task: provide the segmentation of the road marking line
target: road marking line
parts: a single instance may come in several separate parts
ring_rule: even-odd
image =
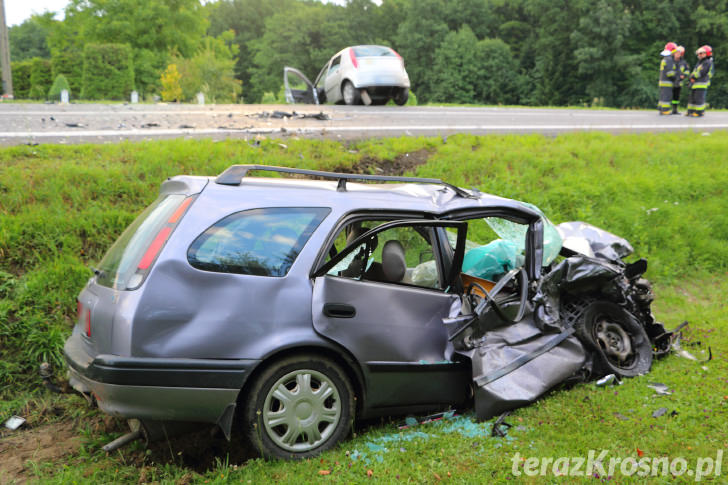
[[[284,132],[279,128],[205,129],[157,129],[62,131],[24,132],[0,132],[0,138],[12,138],[85,137],[105,137],[181,135],[233,134],[286,133],[293,134],[322,132],[326,133],[347,132],[392,132],[453,131],[462,132],[475,131],[512,132],[535,131],[557,131],[638,130],[727,129],[728,123],[698,124],[685,123],[672,125],[652,124],[635,124],[585,125],[581,124],[563,125],[459,125],[379,126],[375,127],[367,126],[357,126],[335,127],[331,126],[303,127],[286,127]]]

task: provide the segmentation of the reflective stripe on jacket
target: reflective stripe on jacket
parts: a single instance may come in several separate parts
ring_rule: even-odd
[[[696,89],[705,89],[709,87],[714,70],[713,59],[712,57],[706,57],[698,62],[690,75],[691,82],[691,88]]]
[[[674,83],[674,80],[677,74],[677,67],[675,61],[671,55],[663,58],[660,65],[660,70],[659,87],[672,87]]]

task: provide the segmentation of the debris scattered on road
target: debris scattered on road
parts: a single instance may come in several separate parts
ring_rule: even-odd
[[[179,129],[194,129],[195,127],[194,125],[184,124],[178,126]]]
[[[85,125],[78,123],[73,122],[71,123],[65,123],[66,128],[67,127],[74,128],[85,128]],[[53,116],[52,118],[51,116],[51,120],[54,120]]]
[[[156,122],[149,122],[141,125],[141,128],[145,128],[160,127],[160,124]]]
[[[262,112],[249,115],[248,116],[260,119],[282,119],[286,120],[291,119],[314,119],[322,121],[332,120],[330,116],[322,111],[318,113],[298,113],[295,111],[291,112],[279,111],[275,111],[271,112]]]
[[[26,422],[26,419],[22,417],[15,415],[12,416],[12,417],[8,419],[5,423],[5,427],[11,430],[16,430]]]

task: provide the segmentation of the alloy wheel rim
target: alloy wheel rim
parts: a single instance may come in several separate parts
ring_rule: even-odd
[[[270,389],[266,397],[263,410],[263,422],[268,436],[278,446],[287,451],[296,452],[305,452],[315,449],[329,439],[334,432],[341,418],[341,402],[338,390],[330,378],[319,372],[308,369],[300,369],[289,373],[280,378]]]

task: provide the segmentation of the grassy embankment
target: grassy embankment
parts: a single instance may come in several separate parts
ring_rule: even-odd
[[[83,445],[62,463],[27,462],[28,476],[47,481],[166,481],[185,480],[301,483],[323,480],[348,483],[368,480],[368,472],[383,481],[486,483],[510,479],[513,453],[539,457],[586,457],[589,450],[609,450],[609,457],[636,457],[638,447],[648,457],[685,457],[692,468],[699,457],[715,457],[717,450],[728,448],[725,426],[728,416],[728,326],[726,311],[728,252],[728,176],[723,159],[728,152],[728,133],[718,132],[705,136],[693,133],[631,135],[577,134],[548,138],[540,136],[450,136],[445,144],[440,138],[402,138],[361,142],[347,146],[329,141],[264,141],[257,147],[246,142],[162,141],[139,144],[19,147],[0,149],[0,421],[15,413],[28,417],[28,428],[75,418]],[[457,420],[398,432],[391,422],[372,427],[318,459],[298,463],[228,462],[223,453],[208,471],[200,464],[194,467],[171,448],[149,454],[136,444],[108,457],[97,447],[121,433],[123,426],[89,427],[100,420],[96,411],[84,409],[80,397],[52,395],[41,386],[35,372],[40,361],[50,361],[62,374],[61,347],[75,320],[75,297],[91,273],[89,269],[127,225],[155,197],[161,180],[179,173],[216,175],[232,163],[266,163],[328,170],[402,161],[420,150],[427,150],[428,161],[407,174],[430,177],[537,204],[555,222],[583,219],[627,238],[651,264],[647,276],[656,283],[655,314],[671,328],[687,318],[686,348],[701,358],[710,344],[714,360],[704,365],[674,355],[656,363],[651,374],[608,389],[586,384],[558,392],[508,418],[513,425],[508,439],[485,437],[488,426]],[[661,381],[676,391],[670,396],[654,397],[649,381]],[[660,406],[678,414],[651,417]],[[724,458],[723,477],[728,473],[728,457]]]

